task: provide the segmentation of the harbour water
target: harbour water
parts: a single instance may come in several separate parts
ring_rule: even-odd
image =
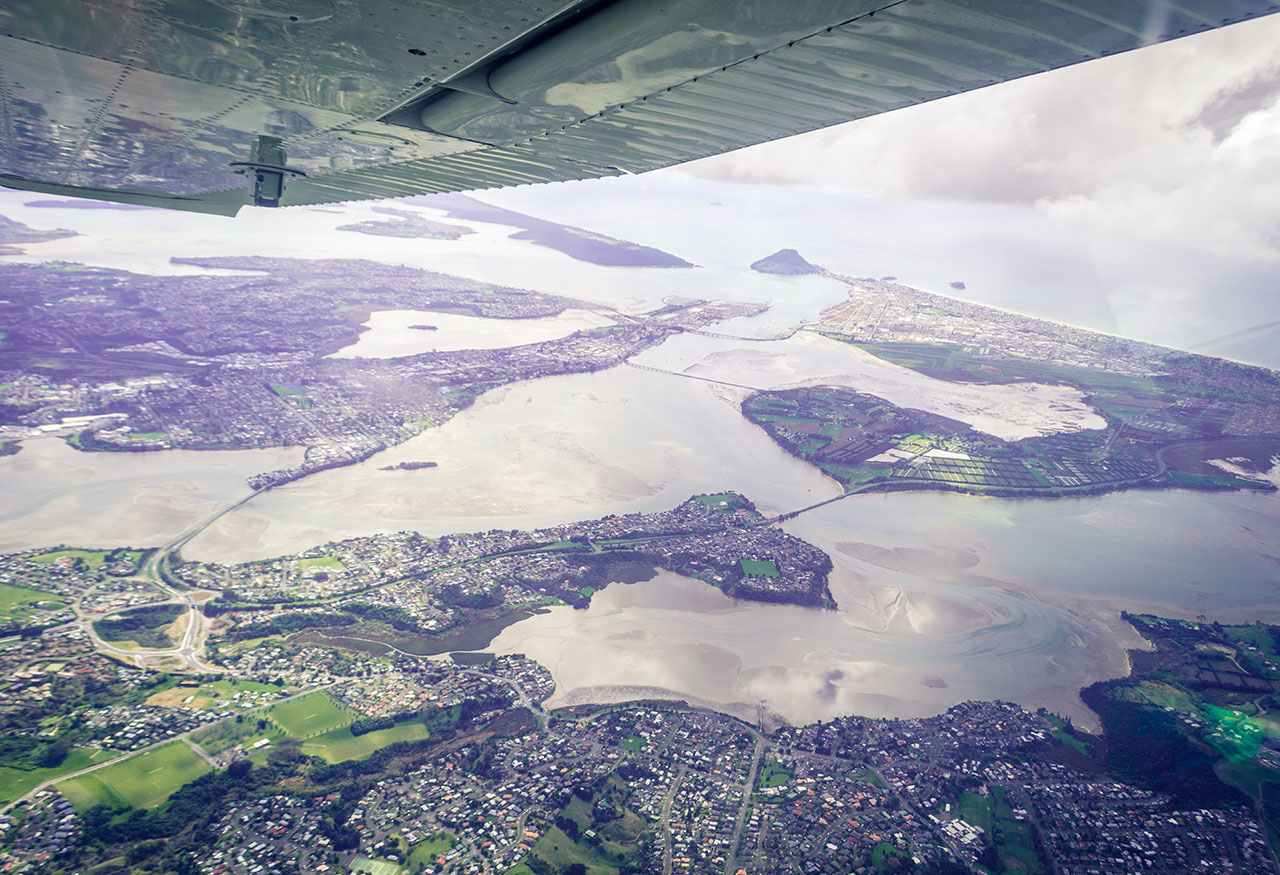
[[[257,472],[299,464],[303,454],[301,447],[262,450],[89,453],[75,450],[59,437],[47,437],[23,441],[19,453],[0,458],[0,551],[59,545],[91,547],[149,547],[163,545],[221,508],[251,493],[244,479]]]
[[[714,705],[754,720],[761,708],[797,723],[851,712],[891,716],[933,713],[966,698],[999,698],[1072,715],[1081,726],[1095,723],[1075,693],[1082,685],[1126,671],[1125,649],[1142,644],[1118,615],[1122,609],[1229,621],[1280,620],[1280,500],[1274,495],[1144,491],[1049,501],[919,493],[853,496],[797,517],[786,528],[829,552],[836,566],[830,583],[839,611],[734,602],[701,583],[664,573],[651,582],[603,588],[585,611],[559,607],[504,629],[491,648],[530,654],[551,668],[558,685],[552,704],[664,695]],[[695,493],[737,489],[768,513],[797,509],[841,494],[837,483],[784,452],[739,412],[746,390],[705,379],[764,389],[828,381],[950,416],[1007,439],[1102,424],[1075,389],[1039,386],[956,386],[925,378],[803,332],[787,340],[752,342],[683,335],[637,357],[638,362],[686,377],[627,367],[510,385],[488,392],[453,420],[355,466],[326,471],[261,495],[221,519],[183,549],[187,558],[234,562],[288,553],[326,541],[382,531],[417,530],[428,534],[533,527],[608,514],[667,509]],[[817,277],[773,277],[752,273],[745,264],[785,245],[846,273],[904,273],[907,280],[970,279],[948,251],[892,244],[888,225],[844,248],[821,209],[796,219],[768,215],[762,198],[750,234],[693,234],[678,216],[646,238],[635,235],[643,216],[599,229],[669,249],[702,265],[692,270],[605,269],[508,237],[511,229],[468,222],[478,232],[455,241],[409,241],[336,231],[336,225],[377,216],[362,205],[271,215],[272,251],[261,251],[265,218],[250,212],[235,222],[200,216],[179,227],[168,213],[130,213],[127,232],[110,212],[9,208],[5,212],[38,228],[72,224],[85,235],[32,245],[30,257],[70,259],[155,273],[193,270],[167,261],[170,255],[264,255],[374,258],[581,298],[591,305],[638,313],[674,296],[771,302],[770,312],[718,326],[740,337],[775,338],[845,296],[841,284]],[[44,437],[0,461],[0,547],[160,545],[247,493],[246,475],[297,463],[300,449],[88,455]],[[347,355],[400,355],[434,341],[483,346],[481,320],[387,311]],[[1058,256],[1039,244],[1023,248],[1008,284]],[[402,461],[434,461],[437,468],[382,471]],[[986,219],[1003,229],[1018,219],[1008,210]],[[520,209],[519,192],[502,195]]]
[[[508,627],[491,645],[498,651],[528,653],[548,665],[557,679],[556,704],[664,695],[689,699],[751,717],[759,707],[800,722],[846,713],[897,715],[933,713],[965,698],[1002,698],[1071,715],[1083,727],[1095,722],[1076,695],[1080,686],[1127,671],[1126,649],[1142,643],[1119,617],[1121,609],[1190,617],[1206,612],[1223,621],[1280,620],[1274,544],[1280,543],[1280,501],[1273,495],[1138,491],[1069,499],[1001,499],[926,493],[853,496],[806,513],[786,527],[829,553],[837,566],[831,582],[839,612],[730,601],[700,583],[665,575],[656,582],[608,587],[585,612],[559,608]],[[429,534],[537,526],[616,513],[665,509],[694,494],[736,488],[770,513],[792,510],[841,494],[835,483],[788,455],[738,413],[745,390],[624,367],[605,372],[521,383],[489,393],[454,420],[360,465],[326,472],[270,492],[219,521],[185,549],[193,559],[247,560],[299,550],[335,536],[412,529]],[[985,400],[967,411],[989,423],[1054,430],[1078,427],[1070,397],[1039,405],[1028,398]],[[439,467],[417,471],[379,471],[390,462],[435,461]],[[921,406],[929,406],[930,386],[913,391]]]
[[[684,698],[754,719],[760,705],[794,723],[852,713],[897,716],[930,714],[969,698],[1000,698],[1069,715],[1082,727],[1096,727],[1096,719],[1077,697],[1080,686],[1127,672],[1126,649],[1144,646],[1118,613],[1123,610],[1189,618],[1204,614],[1226,622],[1280,621],[1280,578],[1271,546],[1280,542],[1280,501],[1273,496],[1171,492],[1114,494],[1083,499],[1000,499],[929,493],[854,496],[797,517],[786,528],[827,551],[836,565],[830,585],[841,610],[830,612],[731,601],[700,582],[663,574],[653,582],[613,585],[597,593],[587,611],[558,608],[507,628],[491,646],[501,652],[524,652],[549,665],[559,684],[552,704],[622,700],[640,695]]]
[[[429,311],[401,310],[375,311],[363,325],[369,330],[362,333],[357,341],[331,354],[331,358],[395,358],[433,351],[446,351],[470,349],[494,349],[559,339],[580,330],[612,324],[614,320],[603,314],[581,309],[569,309],[553,317],[530,319],[498,319]]]

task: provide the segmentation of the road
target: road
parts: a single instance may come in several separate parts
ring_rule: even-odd
[[[755,742],[752,761],[746,781],[744,785],[743,800],[737,817],[728,855],[725,870],[726,875],[732,875],[736,870],[738,851],[746,819],[746,815],[750,805],[752,793],[756,785],[757,774],[767,743],[766,739],[753,730],[752,732]]]
[[[87,591],[72,605],[77,617],[76,622],[85,632],[94,646],[98,650],[132,662],[140,667],[146,667],[172,659],[180,659],[185,670],[204,673],[220,673],[222,669],[202,660],[205,633],[204,620],[197,598],[206,594],[200,591],[180,590],[168,584],[171,555],[223,515],[242,506],[266,489],[254,491],[234,502],[220,508],[201,521],[151,553],[137,573],[167,596],[166,600],[155,604],[179,604],[186,608],[186,624],[182,639],[176,646],[167,648],[122,648],[103,641],[93,627],[93,619],[82,610],[82,602],[93,590]]]
[[[670,818],[672,804],[685,775],[687,769],[684,765],[680,765],[676,776],[664,799],[661,814],[661,824],[663,832],[663,875],[672,875],[672,860]]]
[[[713,379],[664,369],[652,366],[638,364],[631,361],[625,361],[624,364],[632,368],[709,383],[743,389],[754,392],[763,391],[758,388],[721,380]]]

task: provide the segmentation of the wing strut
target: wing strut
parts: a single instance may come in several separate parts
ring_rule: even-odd
[[[305,177],[306,173],[300,169],[286,166],[286,153],[281,138],[259,134],[254,143],[249,161],[231,163],[231,167],[241,174],[252,174],[253,205],[265,207],[279,207],[284,191],[286,177]]]

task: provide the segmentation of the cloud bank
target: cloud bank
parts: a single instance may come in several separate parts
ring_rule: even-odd
[[[683,171],[697,177],[741,182],[836,187],[864,196],[1024,205],[1086,244],[1085,253],[1106,289],[1119,331],[1189,344],[1210,338],[1219,329],[1241,330],[1280,319],[1274,280],[1280,261],[1280,52],[1280,14],[1262,19],[689,164]],[[1194,313],[1213,303],[1213,329],[1197,336]]]

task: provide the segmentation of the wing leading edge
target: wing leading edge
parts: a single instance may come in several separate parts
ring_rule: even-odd
[[[484,188],[642,172],[947,96],[1277,12],[1280,3],[1263,0],[818,0],[784,3],[767,0],[612,0],[385,0],[11,0],[0,13],[0,186],[231,215],[254,196],[238,171],[256,170],[260,202],[299,205]],[[264,143],[284,149],[275,166],[254,161]]]

